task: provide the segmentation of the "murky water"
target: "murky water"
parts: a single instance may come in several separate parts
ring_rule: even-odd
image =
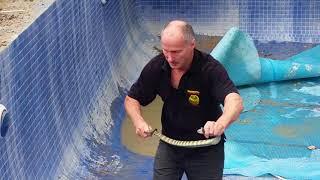
[[[138,137],[135,133],[135,129],[130,119],[129,120],[127,115],[125,119],[123,122],[121,132],[121,140],[124,145],[131,151],[142,155],[153,156],[154,156],[159,140],[157,137],[153,136],[149,138],[145,139]],[[155,100],[152,103],[145,107],[142,107],[142,112],[143,116],[148,123],[150,124],[153,129],[157,128],[155,129],[161,130],[161,111],[163,103],[160,97],[157,96]]]

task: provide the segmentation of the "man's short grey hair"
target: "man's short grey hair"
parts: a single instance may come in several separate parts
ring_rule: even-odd
[[[180,22],[184,22],[183,25],[180,26],[182,32],[185,40],[189,42],[190,42],[195,39],[195,34],[192,26],[186,22],[182,21]],[[163,32],[169,25],[170,27],[171,23],[171,22],[169,22],[165,24],[161,32],[161,37]]]

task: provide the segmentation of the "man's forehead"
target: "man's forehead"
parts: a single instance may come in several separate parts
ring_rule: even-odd
[[[167,46],[165,45],[170,46],[183,46],[185,45],[185,41],[183,35],[179,34],[164,34],[164,35],[161,39],[161,44]]]

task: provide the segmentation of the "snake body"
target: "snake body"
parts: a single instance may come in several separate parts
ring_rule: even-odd
[[[190,141],[185,141],[175,140],[168,137],[167,137],[159,132],[158,133],[157,129],[156,129],[151,132],[151,135],[153,135],[157,136],[161,140],[169,144],[176,146],[190,148],[203,147],[208,146],[215,145],[219,143],[221,139],[221,137],[219,136],[212,138],[204,140]]]

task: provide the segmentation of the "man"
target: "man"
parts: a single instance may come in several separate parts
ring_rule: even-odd
[[[162,134],[170,138],[178,140],[200,140],[216,136],[222,136],[222,141],[216,145],[206,147],[192,148],[186,148],[173,146],[160,141],[155,157],[154,166],[154,179],[161,179],[165,180],[176,179],[180,179],[185,171],[189,180],[212,179],[222,179],[224,162],[224,131],[231,123],[237,119],[243,108],[241,99],[236,88],[233,83],[229,78],[226,71],[221,64],[211,56],[195,49],[195,36],[192,27],[184,21],[176,20],[167,24],[161,32],[161,44],[163,52],[152,59],[143,69],[138,79],[132,86],[125,100],[125,106],[127,113],[132,121],[136,130],[136,134],[144,138],[150,137],[151,128],[141,115],[140,106],[144,106],[152,102],[158,94],[164,102],[161,118],[162,126]],[[203,134],[197,133],[197,130],[203,126]],[[219,104],[223,104],[223,111],[222,111]]]

